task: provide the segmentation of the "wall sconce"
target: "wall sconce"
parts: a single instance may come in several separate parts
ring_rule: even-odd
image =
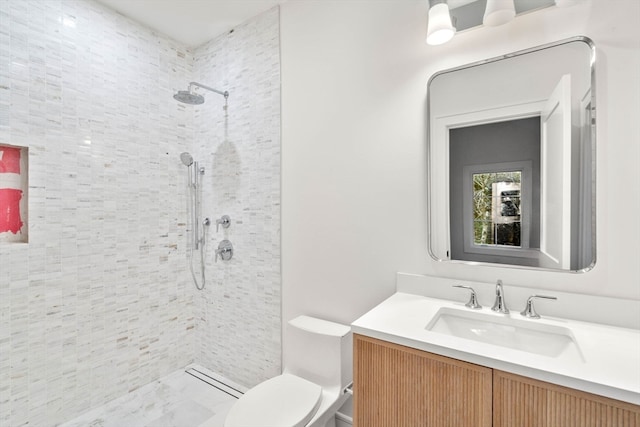
[[[447,42],[455,35],[456,29],[452,24],[451,16],[449,11],[449,7],[445,0],[432,0],[429,10],[428,17],[428,25],[426,42],[430,45],[439,45]]]
[[[483,18],[483,24],[487,26],[496,26],[505,24],[513,19],[516,14],[514,0],[488,0]]]

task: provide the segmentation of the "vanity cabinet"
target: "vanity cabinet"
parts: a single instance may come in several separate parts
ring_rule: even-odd
[[[354,334],[354,427],[490,427],[492,423],[492,373],[491,369],[359,335]]]
[[[510,427],[514,426],[529,427],[640,427],[640,407],[635,405],[572,389],[497,370],[494,370],[493,386],[494,390],[494,404],[493,425],[497,427]]]
[[[360,335],[354,333],[354,427],[363,427],[535,427],[640,427],[640,407],[635,405],[461,361]]]

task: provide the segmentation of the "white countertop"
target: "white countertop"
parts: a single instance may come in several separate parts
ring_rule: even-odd
[[[352,332],[359,334],[453,358],[608,397],[635,404],[640,404],[640,331],[631,329],[572,320],[549,317],[538,319],[526,319],[515,311],[507,315],[495,314],[485,306],[480,312],[493,316],[510,316],[521,321],[545,323],[570,329],[582,353],[582,362],[555,357],[545,356],[430,331],[425,328],[440,309],[446,307],[462,310],[470,310],[460,302],[398,292],[352,323]]]

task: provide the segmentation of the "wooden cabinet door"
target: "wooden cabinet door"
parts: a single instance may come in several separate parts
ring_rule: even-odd
[[[354,427],[490,427],[492,422],[492,373],[491,369],[371,338],[354,334]]]
[[[494,427],[640,427],[640,407],[635,405],[548,383],[500,371],[495,370],[493,383],[494,391]]]

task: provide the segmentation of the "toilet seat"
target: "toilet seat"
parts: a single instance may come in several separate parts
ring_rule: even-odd
[[[311,420],[319,408],[322,398],[322,388],[318,385],[302,378],[289,374],[283,374],[266,381],[251,389],[234,404],[225,421],[224,427],[303,427]]]

